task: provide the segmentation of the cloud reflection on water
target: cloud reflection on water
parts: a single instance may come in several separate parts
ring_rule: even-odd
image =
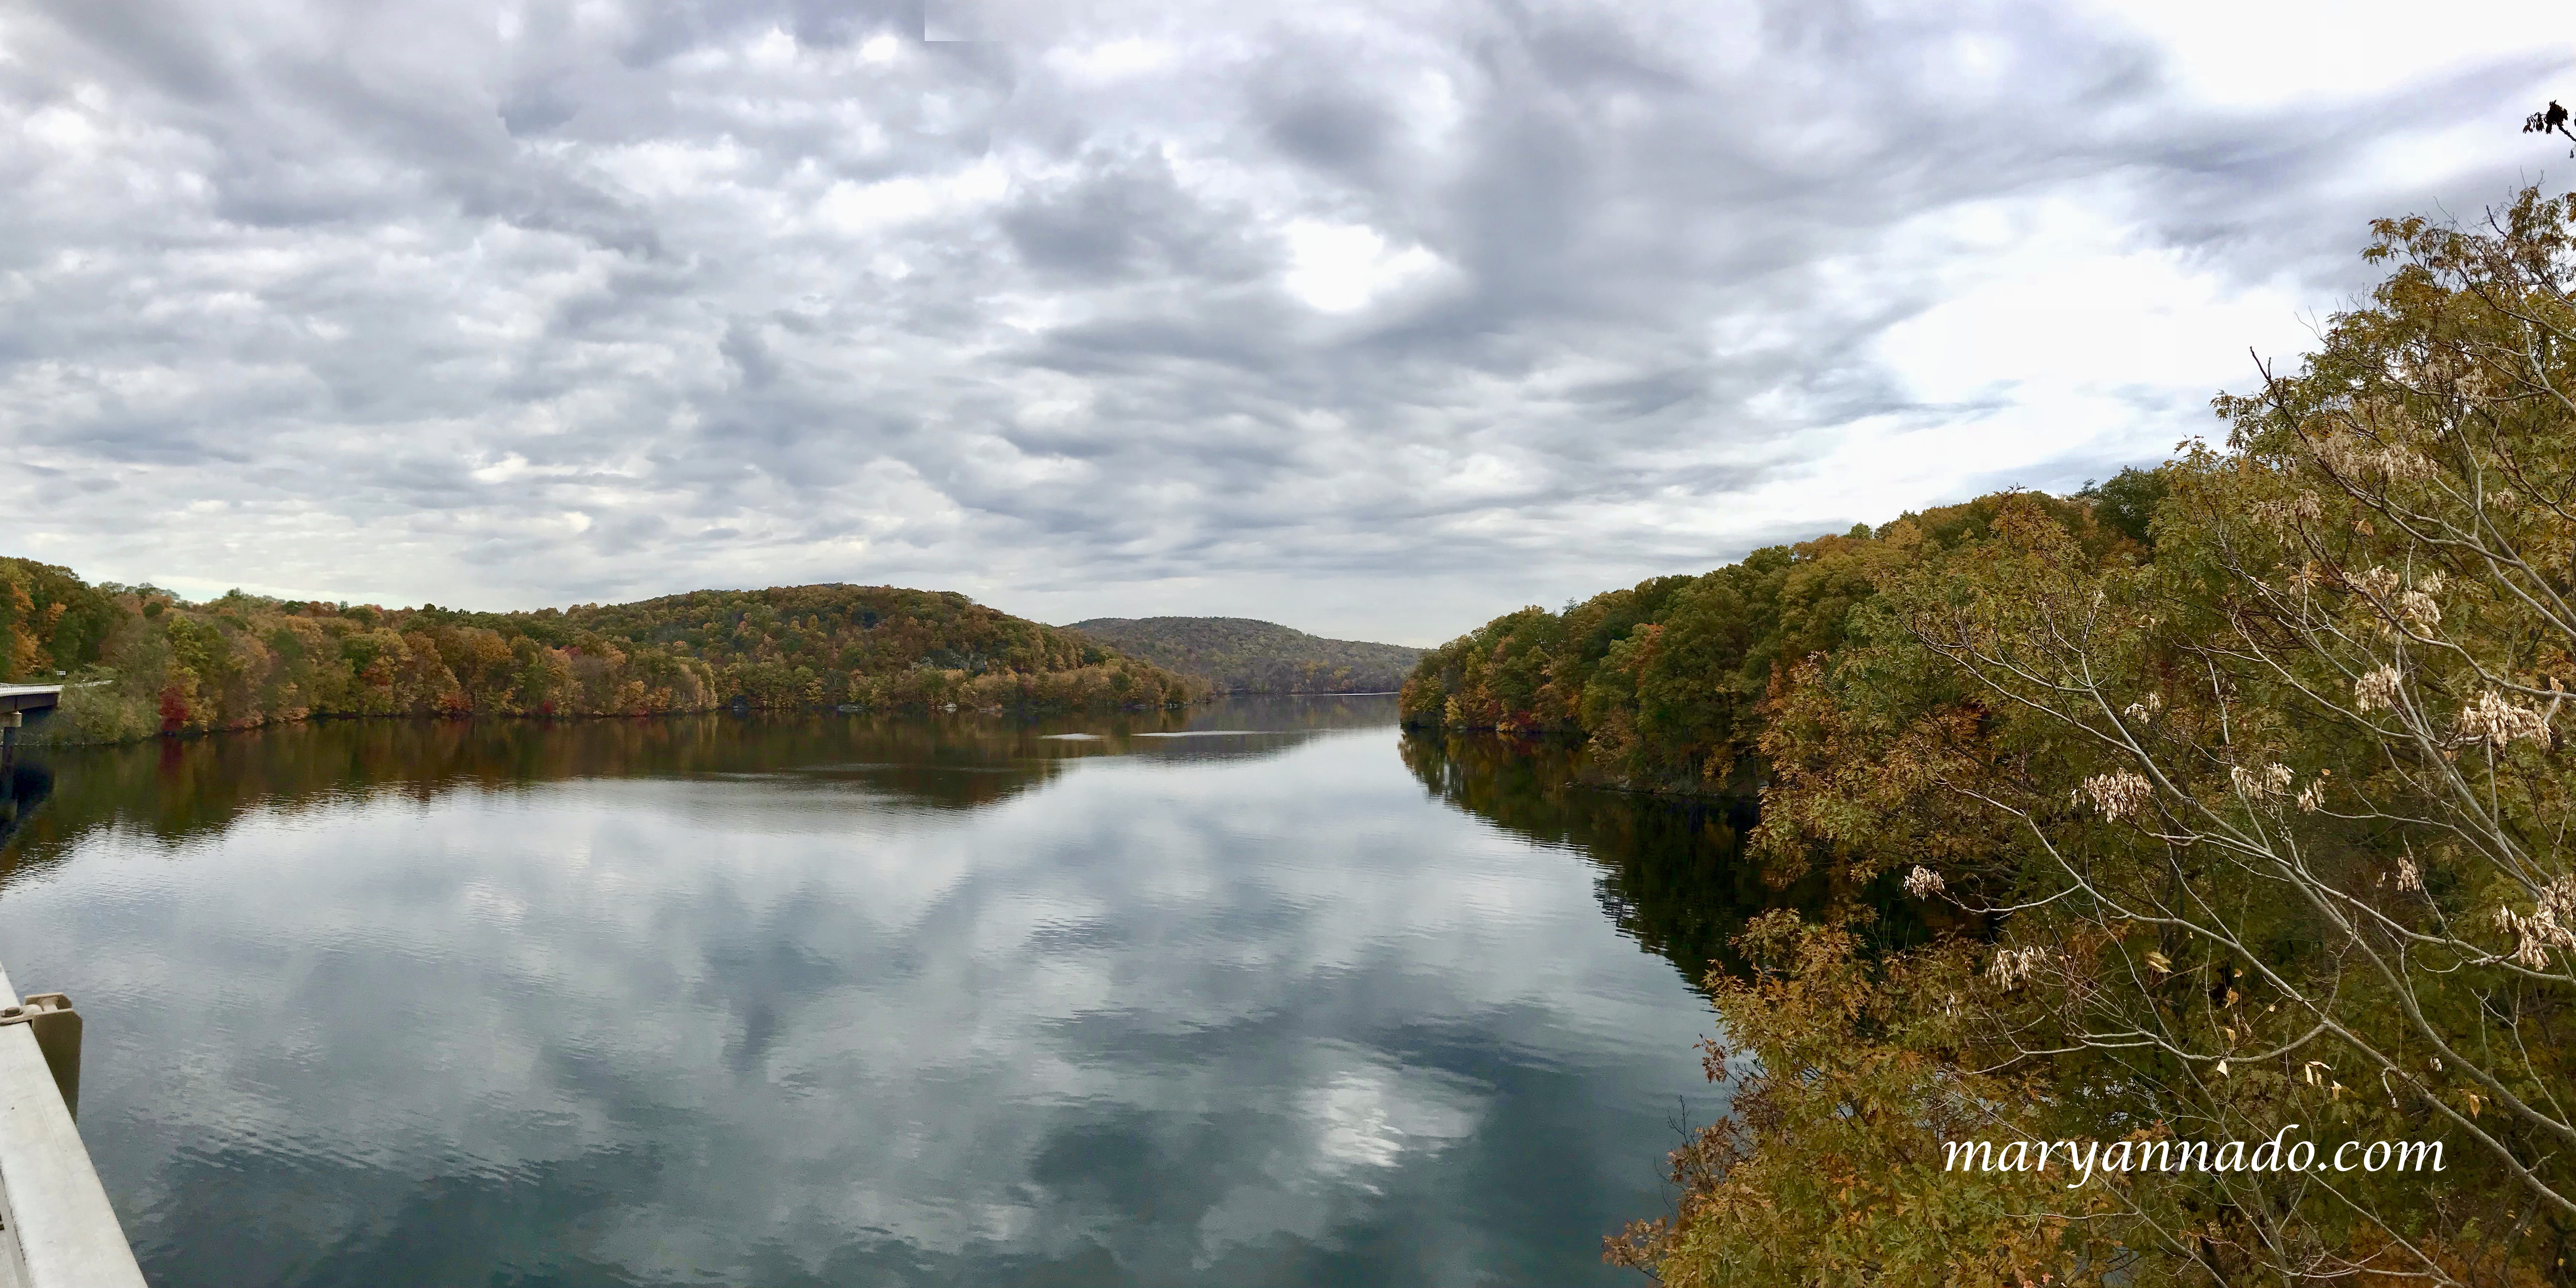
[[[18,976],[71,990],[92,1019],[88,1136],[158,1284],[605,1283],[1333,1283],[1612,1282],[1595,1260],[1599,1233],[1652,1208],[1675,1095],[1699,1091],[1689,1046],[1706,1017],[1670,972],[1604,923],[1585,867],[1426,800],[1377,726],[1268,737],[1257,754],[1080,756],[1028,762],[959,740],[812,736],[790,754],[688,752],[689,773],[533,773],[501,785],[274,795],[176,834],[118,825],[57,832],[41,869],[0,896],[0,939]],[[960,809],[954,779],[991,780],[1013,786]]]

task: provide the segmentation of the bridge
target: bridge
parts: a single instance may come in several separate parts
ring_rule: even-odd
[[[25,720],[27,712],[47,710],[58,705],[64,686],[58,685],[0,684],[0,766],[5,766],[13,758],[18,733]]]
[[[58,704],[64,685],[0,684],[0,713],[15,714],[52,708]]]

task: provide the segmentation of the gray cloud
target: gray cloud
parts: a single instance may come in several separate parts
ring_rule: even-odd
[[[2062,487],[2207,428],[2205,399],[2246,345],[2295,352],[2297,311],[2331,312],[2369,282],[2353,253],[2368,216],[2501,198],[2531,162],[2511,126],[2565,57],[2523,53],[2434,67],[2272,107],[2203,101],[2161,45],[2078,9],[2013,3],[1878,14],[1862,6],[1439,5],[983,11],[989,43],[921,42],[917,4],[340,5],[60,0],[1,13],[0,428],[16,460],[0,531],[11,549],[123,580],[508,606],[818,579],[938,585],[1048,619],[1164,611],[1247,612],[1341,635],[1432,641],[1502,609],[1731,558],[1752,543],[1958,498],[1999,478]],[[2031,356],[1991,295],[2036,280],[2094,313],[2105,353],[2132,342],[2125,317],[2163,316],[2160,361]]]

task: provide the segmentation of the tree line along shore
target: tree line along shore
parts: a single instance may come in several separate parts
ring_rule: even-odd
[[[45,741],[108,742],[335,716],[609,716],[702,711],[737,705],[767,711],[848,705],[877,709],[1092,711],[1159,707],[1202,700],[1213,691],[1208,681],[1138,660],[1069,632],[1007,615],[952,593],[842,585],[695,592],[632,603],[506,613],[285,601],[237,592],[194,604],[157,587],[86,583],[69,570],[22,559],[0,559],[0,662],[11,680],[65,682],[61,708],[32,732]]]

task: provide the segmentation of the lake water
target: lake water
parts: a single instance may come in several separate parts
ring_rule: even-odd
[[[155,1285],[1529,1285],[1636,1283],[1598,1263],[1601,1235],[1667,1205],[1662,1156],[1716,1108],[1692,1045],[1713,1026],[1675,961],[1705,960],[1732,923],[1731,819],[1556,786],[1538,762],[1400,736],[1391,698],[1240,700],[1180,713],[1025,724],[978,717],[338,723],[36,758],[20,783],[51,777],[0,866],[0,959],[22,991],[67,991],[87,1020],[81,1130]]]

